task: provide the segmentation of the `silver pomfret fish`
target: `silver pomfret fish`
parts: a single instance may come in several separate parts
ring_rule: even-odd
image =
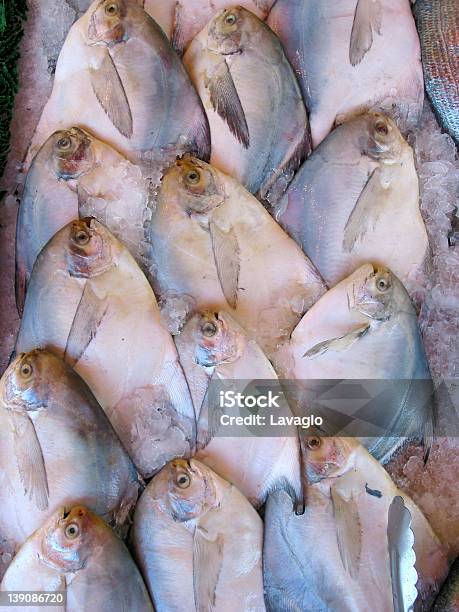
[[[155,278],[155,291],[162,298],[171,294],[191,296],[196,310],[229,310],[233,317],[269,356],[282,340],[288,337],[301,316],[325,290],[323,282],[311,263],[298,246],[271,217],[262,204],[235,180],[209,165],[194,158],[186,158],[176,162],[164,176],[151,223],[151,252],[152,274]]]
[[[26,541],[9,567],[0,586],[0,591],[45,591],[53,593],[65,593],[66,605],[56,605],[55,610],[70,612],[93,609],[103,612],[124,612],[131,609],[140,612],[153,612],[153,607],[141,575],[124,544],[101,518],[82,505],[57,511]],[[14,606],[17,612],[40,612],[44,606]]]
[[[84,15],[71,27],[58,59],[52,93],[39,122],[28,154],[28,163],[41,145],[54,131],[76,125],[88,130],[133,161],[153,159],[163,151],[168,153],[190,151],[204,158],[209,154],[209,133],[207,121],[200,101],[178,57],[160,28],[135,0],[95,0]]]
[[[219,11],[192,42],[184,57],[184,62],[202,100],[209,120],[211,135],[211,164],[240,181],[250,192],[271,203],[275,203],[285,190],[302,161],[311,152],[308,120],[301,93],[294,73],[277,38],[267,25],[241,6]]]
[[[350,274],[360,265],[369,261],[389,267],[411,291],[415,291],[427,266],[430,254],[428,237],[419,206],[419,182],[412,150],[392,120],[380,113],[365,113],[335,128],[301,167],[276,210],[276,218],[291,236],[300,244],[328,285],[332,286]]]
[[[370,609],[402,612],[410,611],[419,594],[427,602],[438,588],[447,572],[447,555],[423,514],[410,498],[397,488],[383,467],[353,438],[319,438],[310,436],[305,439],[309,480],[308,501],[304,515],[295,515],[288,490],[276,490],[268,497],[265,513],[264,553],[264,581],[268,610],[313,610],[319,612],[365,612]]]
[[[309,113],[313,144],[314,148],[326,137],[335,123],[364,110],[393,110],[404,127],[415,125],[421,114],[424,95],[419,42],[409,0],[318,0],[278,0],[271,11],[267,23],[279,37],[297,74]]]
[[[192,459],[188,462],[181,460],[172,461],[149,483],[136,508],[133,527],[133,544],[135,556],[151,594],[157,612],[180,612],[201,611],[213,609],[220,612],[233,612],[237,610],[250,610],[254,612],[264,612],[262,569],[262,521],[258,514],[238,490],[197,460]]]
[[[51,348],[75,368],[91,389],[107,415],[142,476],[150,476],[175,456],[189,456],[194,447],[195,417],[191,398],[172,338],[161,321],[157,302],[146,278],[128,251],[110,232],[94,219],[82,219],[71,222],[55,235],[38,257],[32,274],[16,346],[18,352],[34,347]]]

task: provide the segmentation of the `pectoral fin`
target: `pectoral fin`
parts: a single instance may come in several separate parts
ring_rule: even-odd
[[[36,505],[39,510],[44,510],[48,508],[48,503],[49,491],[46,470],[42,451],[38,437],[33,423],[27,414],[11,413],[13,415],[14,431],[14,446],[17,463],[21,481],[24,487],[24,493],[29,495],[30,499],[34,498]]]
[[[250,143],[249,131],[244,111],[226,60],[223,60],[205,81],[205,85],[209,91],[211,104],[220,117],[226,122],[231,132],[243,146],[247,149]]]
[[[370,328],[370,324],[366,323],[359,326],[355,329],[343,336],[320,342],[304,353],[303,357],[312,358],[320,355],[328,351],[341,352],[350,348],[355,342],[366,334]]]
[[[332,486],[331,491],[337,541],[341,559],[345,569],[353,579],[357,578],[359,571],[361,557],[362,539],[361,527],[357,503],[352,495],[347,499],[338,491]]]
[[[102,300],[94,293],[89,282],[86,282],[81,298],[73,319],[64,354],[64,360],[72,366],[76,364],[83,354],[90,343],[96,335],[99,327],[107,311],[108,305],[106,299]]]
[[[418,594],[416,586],[418,576],[415,568],[416,556],[414,550],[414,536],[411,526],[412,517],[401,496],[395,496],[389,508],[388,513],[387,537],[390,566],[394,612],[404,612],[411,610]]]
[[[238,284],[240,268],[240,251],[236,234],[233,228],[225,230],[219,226],[215,220],[211,218],[209,224],[213,252],[218,276],[223,293],[229,305],[234,309],[236,308],[238,296]]]
[[[210,612],[215,610],[216,589],[221,571],[223,562],[223,549],[224,545],[223,536],[219,533],[215,539],[208,539],[206,532],[198,527],[195,532],[194,538],[193,557],[193,581],[196,612]]]
[[[344,230],[343,247],[345,251],[350,252],[358,240],[362,239],[368,230],[373,228],[381,213],[384,207],[385,199],[390,193],[390,189],[389,185],[384,185],[382,179],[382,173],[380,168],[376,168],[369,177],[346,223]]]
[[[177,0],[175,6],[175,10],[173,28],[172,36],[171,41],[173,47],[178,55],[182,56],[185,50],[185,31],[182,16],[183,7],[181,1]]]
[[[103,60],[97,68],[90,67],[90,77],[93,90],[99,102],[107,115],[113,124],[120,133],[127,138],[131,137],[133,133],[133,123],[131,111],[125,90],[119,75],[108,50],[105,50]]]
[[[354,66],[360,63],[372,45],[374,32],[380,34],[381,24],[381,9],[380,0],[358,0],[355,11],[353,24],[351,33],[349,55],[350,63]]]

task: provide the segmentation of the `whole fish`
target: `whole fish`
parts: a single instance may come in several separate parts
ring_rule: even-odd
[[[29,150],[28,163],[42,144],[53,132],[76,125],[88,130],[133,161],[141,159],[146,162],[161,157],[162,152],[178,152],[191,151],[204,158],[208,157],[210,145],[208,124],[200,101],[178,57],[160,28],[135,0],[95,0],[84,14],[70,29],[57,63],[52,94],[44,109]]]
[[[5,540],[10,550],[16,550],[58,507],[80,501],[115,525],[121,525],[136,502],[138,489],[136,470],[102,410],[87,386],[79,376],[59,358],[46,351],[35,350],[18,356],[7,369],[0,382],[0,504],[2,508],[0,515],[0,551]]]
[[[296,492],[300,493],[299,454],[298,439],[294,428],[289,436],[267,437],[254,435],[236,437],[217,435],[213,430],[213,416],[219,414],[208,395],[210,384],[218,382],[222,387],[226,384],[229,390],[242,392],[253,381],[272,381],[271,388],[275,390],[277,376],[271,364],[255,341],[249,339],[243,330],[227,312],[195,314],[175,339],[180,359],[191,391],[198,420],[198,441],[201,447],[195,457],[210,467],[223,478],[232,483],[257,507],[263,503],[269,490],[280,480],[287,480]],[[284,398],[278,410],[284,414],[290,414]],[[239,381],[243,382],[241,390]]]
[[[392,120],[379,113],[366,113],[339,126],[324,140],[300,169],[276,210],[276,217],[289,234],[301,245],[329,286],[333,286],[368,260],[389,267],[411,291],[416,289],[428,258],[429,244],[425,226],[419,208],[419,183],[412,150]]]
[[[140,499],[135,512],[132,536],[135,557],[148,587],[157,612],[182,612],[215,610],[219,612],[232,612],[236,610],[264,611],[262,571],[262,521],[254,509],[238,490],[196,459],[171,461],[150,483]]]
[[[423,100],[423,79],[419,41],[411,11],[409,0],[337,0],[278,0],[271,11],[267,22],[279,37],[297,74],[309,113],[313,146],[317,146],[331,130],[334,123],[367,109],[392,110],[405,128],[416,124],[422,110]]]
[[[28,350],[32,347],[49,348],[65,358],[88,384],[107,415],[142,476],[149,477],[174,456],[188,456],[194,446],[195,422],[193,406],[172,338],[162,323],[155,297],[145,277],[126,248],[95,219],[81,219],[70,223],[57,233],[37,258],[31,278],[16,346],[17,351]]]
[[[195,299],[196,310],[226,310],[231,307],[231,314],[236,320],[269,356],[283,338],[288,338],[303,312],[307,310],[324,291],[323,282],[309,261],[292,239],[288,237],[259,202],[236,181],[209,165],[194,158],[186,158],[175,163],[163,178],[151,224],[151,258],[157,290],[162,298],[172,294],[187,295]]]
[[[390,270],[367,263],[326,293],[306,314],[292,334],[290,342],[279,350],[275,362],[277,374],[298,381],[299,396],[305,399],[318,382],[332,379],[349,380],[355,379],[373,385],[369,392],[379,399],[373,405],[367,395],[368,404],[363,406],[360,415],[368,425],[363,433],[369,432],[365,443],[374,456],[384,462],[408,437],[423,438],[427,454],[430,447],[434,418],[433,389],[427,360],[418,326],[416,313],[404,286]],[[355,399],[357,420],[362,400],[360,396]],[[375,426],[382,426],[382,432],[371,437]]]
[[[414,13],[420,39],[422,61],[426,90],[442,126],[454,139],[459,146],[459,6],[456,0],[443,0],[436,2],[428,0],[418,0],[414,5]]]
[[[234,7],[234,0],[200,0],[192,2],[188,0],[152,0],[145,0],[144,9],[157,21],[173,44],[178,53],[183,53],[192,40],[219,10]],[[274,0],[242,0],[237,4],[247,9],[261,19],[266,19]]]
[[[144,249],[145,233],[144,224],[148,221],[150,200],[150,184],[143,171],[109,146],[83,130],[75,127],[66,130],[57,131],[48,138],[35,157],[28,172],[18,212],[16,243],[16,294],[18,309],[22,313],[27,285],[36,259],[40,251],[56,232],[78,216],[94,216],[119,236],[135,258],[141,265]]]
[[[153,608],[143,580],[125,545],[102,519],[81,505],[66,510],[62,508],[54,513],[24,544],[7,570],[0,587],[0,591],[41,591],[66,594],[66,605],[54,606],[55,611],[78,612],[93,609],[102,612],[124,612],[131,609],[140,612],[153,612]],[[43,606],[31,606],[6,608],[20,612],[39,612]]]
[[[304,441],[308,456],[308,502],[304,515],[295,515],[289,490],[280,489],[269,495],[265,511],[264,556],[264,581],[268,610],[313,610],[319,612],[357,612],[371,610],[408,612],[420,592],[424,600],[435,592],[447,572],[446,554],[423,514],[410,498],[397,488],[385,470],[352,438],[324,438],[309,436]]]
[[[448,577],[441,590],[437,598],[433,607],[433,612],[457,612],[459,609],[459,582],[458,578],[459,574],[459,561],[457,558],[451,567]]]
[[[310,152],[310,139],[307,115],[298,82],[279,41],[268,26],[243,7],[233,7],[218,12],[192,42],[184,57],[185,65],[205,107],[211,130],[211,163],[240,182],[251,192],[272,203],[282,195],[302,161]]]

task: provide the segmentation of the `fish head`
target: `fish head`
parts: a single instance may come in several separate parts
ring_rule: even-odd
[[[100,44],[113,45],[124,40],[126,36],[128,26],[127,21],[130,0],[102,0],[92,4],[88,11],[89,21],[86,35],[89,44]]]
[[[83,568],[92,551],[103,545],[109,527],[98,517],[83,506],[76,506],[68,511],[61,509],[52,516],[42,529],[39,557],[41,561],[59,571],[68,572],[74,572]]]
[[[117,241],[103,225],[93,218],[84,218],[73,221],[65,227],[66,253],[67,264],[69,273],[73,276],[87,278],[94,277],[104,273],[116,265],[118,252],[121,248]]]
[[[318,482],[324,479],[340,476],[344,473],[351,467],[353,454],[357,444],[352,438],[309,436],[305,436],[301,440],[303,454],[306,458],[306,470],[308,481],[312,483]]]
[[[24,408],[36,409],[46,404],[52,392],[54,382],[61,379],[63,372],[63,365],[60,359],[48,351],[40,349],[35,349],[26,353],[19,353],[5,372],[0,383],[2,399],[6,408],[20,405]]]
[[[192,335],[195,346],[195,362],[204,367],[214,367],[224,363],[230,363],[235,361],[243,354],[246,344],[246,338],[240,329],[230,316],[223,312],[206,312],[195,315],[188,324],[192,327]]]
[[[368,113],[367,120],[367,130],[366,141],[363,146],[363,152],[370,157],[378,161],[386,161],[386,163],[395,162],[399,159],[405,141],[404,140],[397,126],[393,120],[384,114],[377,112]]]
[[[176,200],[188,215],[204,215],[210,212],[225,201],[225,195],[223,186],[219,180],[217,174],[211,166],[195,158],[187,156],[177,161],[165,174],[161,191],[162,196]]]
[[[381,321],[388,320],[394,313],[400,305],[397,294],[399,294],[399,287],[401,284],[389,269],[382,266],[374,266],[371,264],[365,264],[354,273],[348,289],[348,299],[349,309],[356,311],[371,319]]]
[[[50,152],[49,150],[50,163],[54,172],[58,178],[65,180],[75,179],[87,172],[94,166],[94,153],[92,147],[92,140],[88,134],[79,128],[73,127],[69,129],[57,131],[49,138]]]
[[[224,55],[230,55],[242,52],[245,46],[251,41],[253,41],[253,36],[260,23],[256,16],[249,11],[240,6],[234,6],[223,10],[216,14],[208,25],[207,48],[212,51]]]
[[[199,517],[208,510],[218,505],[216,488],[211,472],[202,464],[194,460],[174,459],[155,477],[156,497],[163,511],[170,515],[175,522],[184,522]]]

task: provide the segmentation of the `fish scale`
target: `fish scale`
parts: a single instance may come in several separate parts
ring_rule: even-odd
[[[426,89],[441,124],[459,145],[459,5],[457,0],[445,0],[434,2],[427,0],[417,0],[414,7],[414,11],[421,44],[421,50],[424,75]]]

